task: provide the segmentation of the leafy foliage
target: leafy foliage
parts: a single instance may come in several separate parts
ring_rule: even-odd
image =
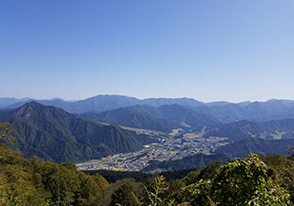
[[[164,199],[161,198],[161,196],[167,189],[168,191],[168,186],[166,186],[165,178],[162,176],[156,176],[154,177],[149,179],[149,181],[147,181],[147,185],[146,187],[148,199],[150,203],[150,205],[155,206],[159,205],[164,202]]]
[[[43,162],[39,159],[35,158],[28,160],[21,158],[20,154],[10,149],[1,144],[0,149],[1,160],[0,158],[0,203],[2,200],[2,205],[48,205],[89,205],[93,203],[103,196],[103,191],[107,188],[108,183],[105,179],[97,175],[93,177],[85,175],[84,173],[77,171],[76,166],[71,163],[64,163],[59,165],[55,163],[47,162]]]
[[[293,157],[292,155],[288,157],[288,158],[283,155],[279,154],[271,154],[269,153],[265,155],[261,155],[261,159],[268,165],[275,169],[273,171],[275,174],[275,180],[291,195],[290,198],[293,203],[294,201],[294,166]]]
[[[10,149],[0,142],[0,205],[7,205],[11,206],[15,205],[26,206],[38,205],[42,206],[49,205],[55,206],[56,205],[62,206],[69,205],[77,206],[78,205],[90,205],[94,203],[103,196],[103,192],[108,185],[108,182],[101,176],[97,174],[93,177],[78,171],[76,166],[69,162],[58,165],[58,164],[50,162],[43,162],[40,158],[35,157],[30,160],[22,158],[20,152]],[[3,131],[10,131],[8,124],[2,124],[0,127]],[[10,134],[10,132],[2,132],[1,136],[6,139]]]
[[[200,181],[201,179],[204,180],[208,180],[213,178],[217,172],[217,171],[219,168],[223,163],[222,161],[218,160],[210,163],[206,166],[200,170],[196,171],[191,171],[185,178],[184,176],[183,182],[187,185],[189,185],[196,182]]]
[[[7,144],[12,144],[13,140],[14,142],[14,137],[12,137],[12,132],[14,131],[10,128],[10,124],[7,122],[1,123],[0,121],[0,142]]]
[[[84,171],[84,173],[91,175],[93,175],[98,174],[102,176],[110,183],[114,183],[119,180],[124,179],[129,179],[129,178],[133,179],[137,182],[144,182],[150,177],[154,175],[146,173],[134,171],[130,172],[131,171],[121,171],[103,170],[90,170],[88,171]]]
[[[265,163],[260,160],[259,156],[255,154],[251,154],[251,155],[236,161],[222,165],[218,170],[215,176],[210,180],[202,180],[185,188],[179,194],[172,196],[175,198],[175,202],[179,204],[185,202],[189,202],[193,205],[209,205],[213,204],[218,205],[252,205],[250,204],[259,205],[291,205],[289,198],[289,194],[284,192],[282,188],[274,180],[274,174],[271,168],[265,165]]]
[[[113,205],[120,206],[130,205],[137,206],[141,205],[148,206],[153,206],[166,205],[168,196],[176,192],[179,192],[184,185],[180,180],[171,181],[166,183],[165,177],[161,175],[157,175],[149,178],[144,183],[128,182],[123,184],[114,191],[111,197],[111,201],[110,206],[115,206]]]

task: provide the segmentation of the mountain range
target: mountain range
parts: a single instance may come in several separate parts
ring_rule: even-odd
[[[159,107],[165,105],[172,105],[176,104],[194,109],[196,112],[207,115],[224,123],[234,122],[240,120],[245,120],[245,119],[257,122],[262,122],[279,119],[294,118],[294,100],[278,100],[274,99],[263,102],[248,102],[232,103],[223,101],[219,102],[204,103],[190,98],[151,98],[142,100],[132,97],[117,95],[98,95],[93,97],[82,100],[74,101],[66,101],[61,99],[43,100],[34,100],[44,105],[61,108],[70,113],[98,113],[131,106],[140,105],[147,105],[155,107]],[[29,98],[22,99],[8,98],[0,98],[0,109],[11,108],[17,108],[24,104],[33,100]]]
[[[5,108],[17,108],[25,103],[32,101],[36,101],[44,105],[48,105],[64,109],[68,112],[73,113],[100,112],[107,111],[123,107],[138,105],[148,105],[152,106],[157,107],[164,105],[176,104],[195,107],[198,106],[202,106],[206,104],[190,98],[175,98],[177,99],[169,98],[151,98],[142,100],[132,97],[117,95],[98,95],[93,97],[82,100],[74,101],[65,101],[61,99],[56,98],[51,100],[38,100],[27,98],[18,100],[14,98],[0,98],[0,108],[4,109]]]
[[[267,140],[259,138],[251,137],[238,141],[218,148],[215,152],[215,154],[221,154],[225,153],[230,155],[235,158],[241,158],[253,152],[267,154],[267,153],[288,155],[287,154],[287,146],[289,145],[293,145],[294,143],[294,139],[272,140]]]
[[[289,139],[294,139],[294,119],[285,119],[281,120],[274,120],[267,122],[258,123],[245,120],[238,121],[233,123],[222,124],[212,127],[205,129],[205,137],[213,136],[220,137],[228,137],[232,141],[236,141],[248,138],[249,137],[253,137],[270,140]]]
[[[226,153],[234,157],[240,157],[253,151],[267,153],[265,152],[283,153],[287,145],[292,145],[294,137],[294,100],[271,100],[264,102],[244,102],[240,103],[220,102],[204,103],[193,99],[185,98],[172,99],[162,98],[154,98],[141,100],[131,97],[115,95],[99,95],[85,100],[73,101],[66,101],[59,99],[33,101],[29,98],[22,99],[8,98],[0,98],[0,122],[6,121],[10,122],[16,138],[14,147],[19,149],[25,157],[30,158],[36,155],[46,160],[57,162],[79,162],[91,159],[98,159],[110,155],[136,151],[142,148],[144,144],[154,142],[156,138],[152,140],[141,134],[124,130],[120,126],[145,129],[169,133],[174,129],[180,128],[184,131],[195,132],[202,132],[203,138],[216,137],[226,137],[232,143],[215,149],[215,154]]]

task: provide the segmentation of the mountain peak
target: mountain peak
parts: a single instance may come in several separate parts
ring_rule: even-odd
[[[35,110],[36,112],[36,108],[40,108],[40,106],[41,104],[35,101],[30,102],[25,104],[19,108],[15,110],[15,116],[21,117],[25,117],[26,119],[30,117]]]
[[[47,116],[51,113],[59,109],[52,106],[46,106],[42,104],[37,102],[38,101],[32,101],[28,103],[27,103],[15,110],[14,109],[13,115],[19,117],[25,118],[28,119],[32,116],[38,116],[42,114],[44,118],[44,115]],[[48,112],[43,112],[46,111]]]

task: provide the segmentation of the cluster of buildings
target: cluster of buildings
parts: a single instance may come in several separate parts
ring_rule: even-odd
[[[181,137],[177,136],[172,136],[168,139],[162,138],[159,143],[155,143],[148,145],[142,150],[137,152],[125,154],[117,154],[104,158],[100,160],[94,160],[90,162],[77,164],[78,170],[108,170],[131,171],[139,171],[148,166],[148,162],[154,160],[160,161],[175,160],[181,159],[185,157],[190,155],[194,155],[198,153],[208,153],[213,150],[218,142],[223,140],[215,138],[209,139],[197,136],[193,137],[193,136],[186,137],[185,135],[181,135]]]

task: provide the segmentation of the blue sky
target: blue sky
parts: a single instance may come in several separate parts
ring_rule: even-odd
[[[30,97],[40,99],[48,99],[56,97],[68,100],[84,99],[100,94],[114,94],[125,95],[139,98],[162,97],[172,98],[187,97],[206,102],[225,100],[233,102],[250,101],[264,101],[270,99],[294,99],[294,0],[288,0],[233,0],[113,0],[108,1],[92,0],[83,1],[79,0],[0,0],[0,60],[1,82],[0,97]]]

